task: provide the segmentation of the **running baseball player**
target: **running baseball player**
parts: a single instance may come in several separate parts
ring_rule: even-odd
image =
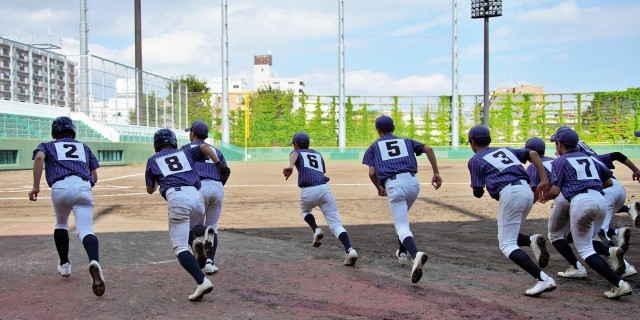
[[[204,142],[208,137],[209,126],[204,122],[198,120],[193,122],[191,126],[185,130],[189,135],[191,143],[184,145],[182,149],[198,148],[204,144],[215,152],[219,160],[218,162],[214,162],[211,158],[207,157],[201,161],[195,161],[195,169],[200,178],[201,186],[199,190],[203,197],[204,201],[205,213],[204,217],[196,222],[196,226],[193,228],[194,236],[199,237],[204,235],[204,241],[203,245],[204,255],[201,256],[206,258],[204,273],[209,274],[217,273],[218,269],[214,262],[218,244],[218,223],[221,215],[221,211],[224,197],[224,189],[223,187],[227,180],[230,172],[223,175],[219,172],[219,168],[227,167],[226,162],[220,150]],[[196,241],[196,252],[199,251],[199,245]],[[191,239],[192,243],[197,240]]]
[[[51,135],[54,141],[39,144],[33,153],[33,188],[29,193],[29,199],[35,202],[40,191],[41,176],[44,168],[47,183],[52,189],[51,197],[53,204],[56,221],[54,229],[54,240],[60,261],[57,270],[64,277],[69,277],[71,273],[71,263],[68,256],[69,246],[68,222],[70,213],[73,209],[78,236],[83,245],[89,259],[89,272],[92,278],[92,291],[97,296],[102,296],[105,291],[105,281],[99,261],[99,242],[93,230],[93,213],[94,205],[92,197],[92,188],[98,180],[97,170],[99,163],[89,147],[75,139],[77,130],[70,117],[59,117],[52,121]]]
[[[317,225],[313,212],[314,207],[319,207],[323,214],[331,232],[343,245],[346,254],[344,262],[345,266],[353,266],[356,262],[358,257],[356,251],[351,245],[349,236],[341,222],[341,218],[338,211],[335,199],[327,183],[330,179],[325,176],[326,170],[324,159],[320,153],[310,148],[310,139],[309,135],[303,132],[297,132],[292,138],[291,144],[294,149],[289,155],[290,165],[282,170],[286,181],[292,175],[294,166],[298,172],[298,185],[301,189],[300,193],[301,197],[301,215],[314,232],[312,245],[317,248],[322,244],[323,232],[321,228]]]
[[[605,217],[607,202],[604,196],[603,188],[612,184],[610,179],[612,172],[602,164],[576,149],[579,140],[576,132],[564,125],[558,128],[555,134],[551,136],[550,141],[555,143],[556,152],[561,156],[554,161],[552,169],[552,186],[548,193],[542,197],[542,202],[555,198],[561,193],[569,203],[570,225],[571,233],[576,247],[581,257],[589,266],[606,279],[613,284],[613,288],[603,293],[608,299],[615,299],[632,293],[632,287],[620,277],[607,262],[597,254],[593,240],[601,226]],[[622,259],[623,250],[612,246],[610,254],[618,258],[614,266],[617,270],[625,265]]]
[[[400,263],[406,263],[407,251],[414,259],[411,274],[411,283],[417,283],[423,275],[423,268],[428,259],[428,255],[423,251],[419,251],[410,227],[408,216],[408,212],[418,196],[420,189],[420,184],[415,176],[418,170],[417,163],[417,157],[425,152],[432,167],[433,175],[431,182],[435,189],[439,188],[442,183],[435,154],[432,148],[415,140],[401,138],[394,135],[395,126],[392,117],[384,115],[376,118],[375,125],[379,137],[365,152],[362,163],[369,167],[369,178],[377,190],[379,196],[387,196],[390,210],[398,238],[399,248],[396,253]]]
[[[187,298],[192,301],[198,301],[213,290],[213,284],[202,272],[206,259],[201,259],[204,255],[202,242],[198,241],[193,242],[196,258],[190,251],[189,239],[192,227],[204,217],[204,201],[202,196],[198,191],[201,185],[198,173],[194,170],[196,161],[202,160],[207,156],[217,162],[217,155],[205,143],[196,148],[177,149],[177,140],[175,134],[167,128],[157,130],[154,136],[154,148],[156,153],[148,159],[145,174],[147,193],[152,194],[159,188],[161,194],[168,204],[169,234],[173,249],[181,265],[194,279],[197,283],[196,291]]]
[[[569,202],[560,193],[554,200],[548,223],[548,237],[552,244],[561,255],[570,265],[565,271],[558,272],[558,276],[566,278],[587,278],[587,269],[580,263],[569,245],[573,241],[570,228]],[[542,157],[543,164],[545,168],[547,175],[551,176],[554,158],[544,156],[546,145],[542,139],[535,137],[528,140],[525,145],[525,148],[537,151]],[[602,255],[607,256],[610,266],[620,267],[616,248],[612,249],[599,241],[593,241],[593,246],[597,253]],[[540,179],[536,169],[532,166],[528,166],[526,170],[531,179],[531,186],[535,195],[537,184]],[[626,267],[622,276],[624,278],[637,273],[634,267],[624,260]],[[578,145],[578,149],[580,149],[583,143],[579,140]],[[589,154],[596,154],[592,150]],[[599,161],[595,157],[593,161]]]
[[[529,186],[530,179],[521,163],[532,162],[540,177],[536,190],[541,196],[548,188],[548,177],[539,155],[535,150],[490,147],[491,137],[489,129],[484,126],[475,126],[468,132],[468,140],[475,155],[467,162],[471,177],[471,186],[475,197],[479,198],[483,196],[485,186],[490,196],[499,202],[498,219],[498,238],[500,248],[504,255],[511,260],[537,280],[536,284],[524,292],[529,296],[537,296],[556,289],[556,284],[554,279],[540,269],[549,261],[544,238],[537,234],[534,241],[529,241],[540,266],[536,265],[520,247],[527,238],[520,234],[520,229],[534,203],[534,195]],[[544,251],[546,259],[541,257]]]

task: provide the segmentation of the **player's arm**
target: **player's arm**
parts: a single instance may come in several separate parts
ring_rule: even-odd
[[[157,190],[158,184],[154,182],[152,186],[148,185],[146,187],[148,194],[152,194]]]
[[[549,200],[555,199],[560,193],[560,188],[557,186],[555,185],[554,184],[544,196],[540,198],[540,202],[543,203],[547,202]]]
[[[539,194],[538,199],[544,199],[544,193],[549,192],[549,179],[546,173],[545,168],[539,155],[536,151],[530,149],[529,154],[529,161],[534,164],[538,172],[540,179],[535,191]]]
[[[37,151],[37,152],[34,158],[33,173],[33,186],[32,190],[28,193],[30,201],[37,201],[37,196],[40,190],[40,186],[41,178],[44,166],[44,162],[45,154],[41,151]]]
[[[632,172],[632,180],[640,182],[640,169],[638,169],[636,165],[623,154],[619,152],[614,152],[612,153],[611,154],[611,159],[614,160],[618,161],[622,163],[629,168]]]
[[[95,169],[91,171],[91,176],[92,174],[94,184],[96,184],[98,182],[98,178],[97,169],[96,171]]]
[[[290,153],[290,162],[289,167],[283,168],[283,174],[286,181],[290,177],[293,171],[294,166],[298,158],[298,152],[293,151],[293,152]]]
[[[434,152],[432,148],[426,145],[425,144],[422,148],[422,152],[426,154],[429,161],[432,167],[433,173],[431,184],[437,189],[442,185],[442,179],[439,174],[439,171],[436,157]]]
[[[201,143],[199,147],[202,153],[206,155],[213,161],[216,166],[220,166],[219,165],[220,160],[215,151],[212,147],[205,143]]]
[[[379,196],[386,196],[386,190],[383,188],[378,180],[376,173],[375,167],[369,167],[369,178],[376,188]]]

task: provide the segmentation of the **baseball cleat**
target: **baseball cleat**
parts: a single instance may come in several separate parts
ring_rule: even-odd
[[[609,250],[608,262],[612,270],[619,276],[623,274],[625,270],[624,253],[624,252],[621,248],[617,247],[610,247]]]
[[[532,288],[528,289],[525,291],[525,295],[530,296],[538,296],[545,292],[549,292],[555,290],[557,286],[553,278],[547,276],[547,280],[542,281],[538,281]]]
[[[624,278],[637,274],[637,272],[636,268],[632,265],[631,265],[625,260],[624,259],[625,265],[625,271],[622,275],[621,278]]]
[[[97,296],[102,296],[105,291],[105,283],[102,271],[100,265],[96,260],[92,260],[89,265],[89,271],[92,278],[92,287],[93,293]]]
[[[611,247],[616,246],[615,239],[612,239],[607,236],[605,231],[602,229],[601,228],[598,232],[598,235],[601,241],[605,244]]]
[[[211,257],[213,250],[214,241],[215,233],[213,227],[209,226],[206,230],[204,237],[204,252],[206,257]]]
[[[204,266],[203,271],[207,274],[213,274],[217,272],[218,271],[218,267],[214,265],[211,259],[207,259],[207,261],[205,267]]]
[[[402,253],[398,250],[396,250],[396,256],[398,259],[398,263],[402,265],[406,265],[407,263],[407,253],[403,252]]]
[[[586,278],[587,276],[587,271],[585,267],[580,264],[580,262],[577,262],[578,268],[571,266],[568,268],[563,272],[558,272],[558,276],[565,278]]]
[[[322,240],[324,235],[322,229],[318,227],[315,231],[314,234],[313,241],[312,245],[317,248],[322,244]]]
[[[355,249],[351,248],[350,247],[347,253],[346,252],[346,257],[344,263],[344,265],[349,266],[351,266],[355,264],[358,257],[357,258],[357,253]]]
[[[631,232],[631,230],[627,228],[623,227],[616,230],[616,235],[614,235],[614,240],[617,246],[619,247],[626,253],[629,247],[629,243]]]
[[[58,266],[57,269],[58,273],[62,275],[62,277],[69,277],[71,274],[71,266],[69,262],[63,264]]]
[[[532,236],[531,247],[532,250],[540,268],[543,269],[548,265],[549,259],[549,254],[546,248],[546,239],[542,234],[537,234]]]
[[[205,276],[203,283],[198,285],[195,290],[193,294],[188,297],[190,301],[198,301],[202,300],[203,296],[206,294],[210,293],[213,289],[213,285],[211,281],[207,278]]]
[[[202,241],[198,240],[194,240],[192,244],[194,256],[197,260],[198,264],[201,269],[205,267],[207,258],[204,251],[204,246]]]
[[[617,286],[612,287],[609,291],[605,291],[604,294],[607,298],[612,299],[617,299],[623,296],[630,295],[632,294],[632,289],[630,285],[626,282],[622,280],[621,280],[619,284],[619,286],[615,287]]]
[[[633,221],[634,225],[636,228],[640,228],[640,213],[639,215],[640,207],[640,202],[635,202],[629,206],[629,211],[628,213]]]
[[[412,283],[416,283],[421,279],[423,272],[423,268],[428,259],[428,255],[426,253],[422,252],[418,252],[415,257],[413,262],[413,266],[411,274],[411,279]]]

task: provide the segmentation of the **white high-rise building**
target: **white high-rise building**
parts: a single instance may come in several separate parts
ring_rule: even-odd
[[[41,48],[0,37],[0,98],[7,100],[65,107],[74,109],[76,100],[76,89],[75,72],[76,64],[63,55]]]
[[[271,67],[272,67],[272,54],[266,55],[258,55],[254,56],[254,90],[266,89],[270,87],[274,89],[279,89],[285,91],[292,91],[296,95],[304,94],[304,90],[305,86],[304,81],[298,78],[279,78],[275,77]]]

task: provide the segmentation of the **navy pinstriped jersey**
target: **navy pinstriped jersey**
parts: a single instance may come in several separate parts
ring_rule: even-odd
[[[206,154],[204,159],[195,162],[195,169],[201,179],[212,179],[217,181],[221,181],[217,168],[214,163]],[[185,145],[180,149],[185,149],[198,148],[202,144],[206,144],[206,142],[199,140],[200,141],[195,141]],[[218,157],[221,162],[226,164],[226,161],[220,150],[208,144],[206,145],[210,146],[216,153]]]
[[[194,159],[199,160],[203,159],[204,157],[199,148],[189,148],[187,149],[165,149],[161,150],[148,159],[145,174],[146,186],[152,186],[157,182],[160,186],[160,192],[164,198],[165,193],[169,188],[185,186],[195,186],[198,190],[200,187],[200,178],[195,170],[195,163]]]
[[[612,176],[612,172],[604,165],[599,161],[595,160],[591,157],[579,151],[572,151],[566,153],[554,161],[553,168],[552,180],[551,184],[559,187],[564,197],[569,200],[574,196],[589,189],[597,190],[602,193],[602,181],[606,181]]]
[[[487,191],[493,199],[499,199],[499,192],[506,186],[519,180],[526,180],[530,183],[530,179],[522,165],[528,158],[529,149],[498,148],[488,147],[477,152],[468,162],[468,167],[471,177],[471,188],[482,188],[486,186]]]
[[[46,180],[50,188],[56,181],[64,179],[65,177],[74,175],[90,181],[92,186],[94,185],[93,177],[90,172],[100,167],[98,161],[88,146],[69,137],[65,137],[50,142],[42,143],[34,150],[32,160],[34,159],[38,151],[42,151],[45,156],[44,162],[45,166]]]
[[[374,167],[378,181],[384,186],[385,180],[397,174],[406,172],[417,173],[417,160],[415,155],[421,155],[424,144],[411,139],[403,139],[391,134],[386,134],[371,144],[364,154],[362,163],[370,167]]]
[[[536,188],[540,181],[540,177],[536,167],[531,163],[525,170],[527,174],[531,180],[530,185],[531,189]],[[541,156],[541,160],[548,178],[551,179],[552,169],[552,162],[556,159],[546,156]]]
[[[323,157],[320,153],[312,149],[301,149],[292,151],[298,153],[298,156],[296,160],[295,165],[298,171],[298,186],[301,188],[326,184],[330,179],[324,175],[326,169]]]

